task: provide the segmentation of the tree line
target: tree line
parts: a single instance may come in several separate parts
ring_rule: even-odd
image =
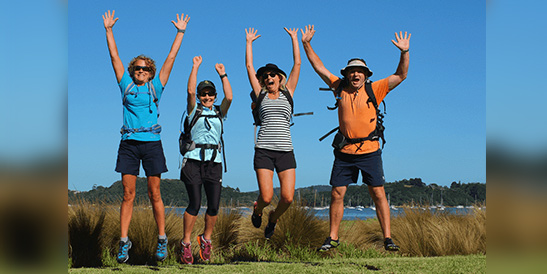
[[[468,206],[477,203],[484,203],[486,198],[486,183],[470,183],[452,182],[450,186],[440,186],[433,183],[428,185],[419,178],[411,178],[385,184],[385,190],[391,205],[398,206],[415,204],[420,205]],[[68,190],[69,204],[79,200],[86,200],[92,202],[100,202],[110,204],[119,204],[123,198],[123,187],[121,181],[116,181],[109,187],[93,186],[92,190],[83,192]],[[330,193],[331,187],[326,184],[295,189],[295,201],[301,202],[303,206],[318,207],[327,207],[330,203]],[[184,207],[188,206],[188,196],[184,185],[179,179],[161,179],[161,193],[165,206]],[[250,207],[258,196],[258,191],[242,192],[237,188],[233,188],[229,186],[223,186],[221,194],[221,205],[229,207]],[[353,184],[348,187],[344,200],[346,206],[362,206],[367,207],[373,204],[368,191],[368,186],[361,184]],[[137,178],[136,189],[136,202],[148,203],[146,178]],[[202,191],[202,205],[206,204],[205,195]],[[274,190],[279,196],[279,188]]]

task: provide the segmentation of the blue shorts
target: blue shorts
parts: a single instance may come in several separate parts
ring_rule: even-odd
[[[366,154],[355,155],[342,153],[336,150],[334,151],[335,159],[332,170],[330,181],[330,185],[335,186],[346,186],[352,183],[357,183],[358,175],[359,171],[361,171],[363,182],[369,186],[382,186],[385,182],[381,155],[382,153],[381,149],[374,152]]]
[[[149,141],[123,140],[120,143],[118,153],[117,162],[115,171],[119,172],[123,174],[139,175],[140,163],[142,160],[142,165],[146,175],[147,176],[161,175],[160,174],[168,171],[161,141]]]
[[[295,156],[293,151],[277,151],[259,148],[255,148],[254,163],[254,169],[268,169],[274,171],[274,167],[277,172],[280,172],[289,169],[296,169],[296,163]]]

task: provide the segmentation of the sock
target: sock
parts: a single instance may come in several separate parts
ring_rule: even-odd
[[[158,238],[159,240],[163,240],[167,239],[166,235],[159,235]]]
[[[128,237],[120,237],[120,241],[125,242],[127,242],[129,240]]]

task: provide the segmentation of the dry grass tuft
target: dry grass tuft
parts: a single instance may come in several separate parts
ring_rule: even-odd
[[[392,236],[394,240],[401,248],[401,253],[413,256],[433,256],[464,255],[482,253],[486,253],[486,212],[477,208],[472,214],[464,215],[452,215],[445,212],[437,213],[433,213],[429,210],[404,208],[404,214],[391,220],[391,226]],[[364,248],[370,247],[383,248],[383,238],[380,227],[377,221],[375,222],[355,222],[351,229],[345,230],[344,239]]]
[[[104,229],[104,225],[106,217],[106,212],[103,207],[92,206],[89,202],[81,200],[76,204],[68,208],[68,232],[69,256],[72,260],[72,267],[99,267],[103,265],[102,260]]]
[[[294,202],[278,221],[274,234],[268,242],[274,249],[278,250],[282,249],[285,250],[287,246],[316,247],[321,245],[326,235],[328,235],[328,223],[315,217],[311,211],[302,207],[299,202]],[[242,219],[240,223],[241,231],[240,243],[255,242],[264,242],[264,230],[267,224],[268,217],[270,213],[275,207],[273,203],[264,210],[261,227],[257,230],[251,223],[250,217]]]

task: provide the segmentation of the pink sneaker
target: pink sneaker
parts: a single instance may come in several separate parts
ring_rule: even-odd
[[[199,253],[202,260],[206,262],[210,260],[212,247],[211,240],[207,240],[202,236],[204,235],[199,235],[198,237],[198,241],[200,248],[200,253]]]
[[[182,263],[185,264],[193,264],[193,257],[191,249],[191,244],[189,243],[184,243],[181,239],[181,251],[180,258]]]

